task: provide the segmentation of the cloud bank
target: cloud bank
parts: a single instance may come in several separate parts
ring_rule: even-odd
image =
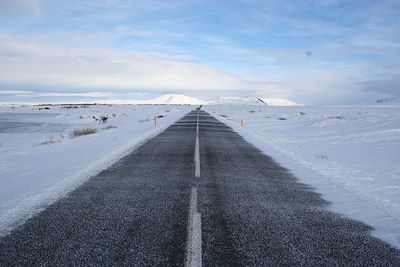
[[[0,80],[4,84],[11,84],[21,87],[34,85],[43,88],[67,88],[106,89],[146,89],[195,90],[267,90],[274,94],[281,92],[288,93],[290,89],[281,85],[273,85],[244,80],[238,76],[208,65],[176,60],[175,58],[165,55],[140,52],[124,52],[113,49],[95,48],[76,48],[66,47],[41,41],[6,35],[0,35]]]

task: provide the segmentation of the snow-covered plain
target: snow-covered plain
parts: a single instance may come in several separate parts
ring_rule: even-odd
[[[304,182],[312,185],[328,200],[332,202],[331,209],[371,225],[376,229],[373,234],[400,248],[400,105],[350,106],[291,106],[281,107],[267,106],[257,101],[244,101],[229,97],[223,104],[207,105],[203,108],[233,128],[251,142],[291,171]],[[19,224],[114,162],[194,108],[193,106],[165,105],[76,105],[67,106],[57,105],[44,110],[44,106],[0,106],[0,235],[5,234]],[[70,134],[74,129],[96,128],[98,132],[90,135],[71,138]],[[182,99],[180,95],[171,95],[160,102]],[[162,115],[155,128],[153,120],[154,115]],[[103,124],[102,115],[108,118]],[[245,127],[239,126],[242,118]],[[184,98],[185,102],[194,100]]]
[[[332,202],[331,209],[371,225],[376,229],[373,234],[400,248],[400,106],[331,106],[271,107],[263,105],[242,105],[230,106],[214,105],[203,108],[232,127],[249,141],[254,144],[267,154],[273,156],[277,161],[290,170],[304,182],[312,185],[328,200]],[[239,126],[242,118],[245,127]]]
[[[161,105],[78,105],[66,106],[49,106],[50,109],[44,109],[44,106],[0,106],[0,236],[5,234],[28,218],[67,193],[93,175],[106,168],[138,146],[148,138],[154,135],[181,117],[194,107],[173,105],[169,106]],[[75,129],[97,128],[98,133],[76,137],[69,136]],[[154,116],[164,116],[157,119],[157,126],[154,126]],[[103,123],[101,117],[108,117]]]

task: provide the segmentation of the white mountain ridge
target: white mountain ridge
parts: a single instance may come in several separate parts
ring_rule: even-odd
[[[248,104],[252,105],[259,104],[264,104],[256,97],[243,97],[225,96],[222,96],[218,97],[209,101],[210,104],[236,104],[234,105],[243,104]]]
[[[291,100],[280,98],[262,98],[262,99],[267,105],[272,106],[302,106],[302,105]]]
[[[251,96],[243,97],[236,97],[222,96],[217,98],[210,101],[209,100],[209,104],[227,104],[244,105],[242,104],[251,105],[256,105],[265,104],[271,106],[297,106],[301,105],[293,101],[287,99],[277,98],[260,98]]]
[[[206,101],[193,97],[180,94],[165,94],[167,95],[162,95],[158,97],[148,100],[144,101],[148,104],[179,104],[198,105],[204,104],[207,102]]]
[[[147,99],[127,99],[123,100],[119,99],[105,100],[99,101],[100,103],[111,104],[144,104],[165,105],[198,105],[205,104],[208,102],[197,98],[185,95],[179,94],[166,94],[155,98]]]
[[[102,102],[106,103],[115,104],[146,104],[169,105],[208,105],[212,104],[241,105],[258,105],[279,106],[297,106],[301,105],[287,99],[277,98],[259,98],[251,96],[242,97],[230,96],[224,96],[218,97],[214,99],[209,100],[205,100],[181,94],[166,94],[155,98],[150,99],[138,100],[107,100]]]

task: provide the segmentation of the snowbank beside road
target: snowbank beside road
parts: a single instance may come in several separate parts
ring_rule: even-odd
[[[293,171],[303,182],[314,185],[318,192],[322,193],[323,197],[332,202],[331,208],[335,211],[365,222],[375,228],[374,234],[379,237],[396,246],[400,247],[400,106],[381,106],[353,107],[349,106],[327,107],[278,107],[256,106],[220,106],[216,105],[204,107],[207,111],[232,127],[249,141],[253,143],[267,154],[272,156],[284,166]],[[239,127],[241,118],[244,122],[244,128]]]
[[[166,106],[160,105],[154,106],[136,105],[79,105],[46,107],[40,106],[0,106],[0,234],[5,234],[28,218],[81,184],[90,177],[111,165],[147,139],[161,131],[193,108],[188,106]],[[78,129],[93,129],[96,133],[74,137],[72,133]],[[152,119],[155,115],[159,116],[156,127]]]

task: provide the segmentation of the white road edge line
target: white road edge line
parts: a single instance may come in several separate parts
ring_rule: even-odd
[[[197,193],[197,189],[194,185],[191,189],[190,202],[188,223],[188,227],[187,232],[188,234],[186,246],[185,267],[202,267],[202,248],[201,225],[201,214],[197,210],[197,202],[198,198]]]
[[[195,150],[194,160],[195,164],[195,177],[200,177],[200,159],[199,142],[199,112],[197,112],[197,116],[196,133]]]

